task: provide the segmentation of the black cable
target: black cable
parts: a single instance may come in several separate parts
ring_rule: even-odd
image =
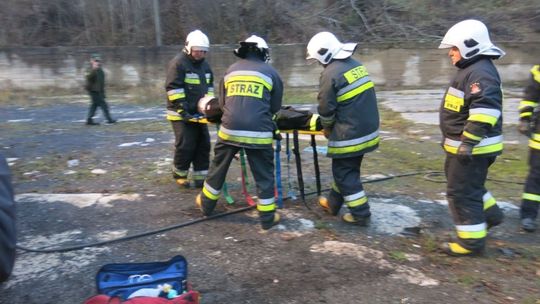
[[[178,224],[158,229],[115,239],[92,243],[86,244],[77,245],[68,247],[45,249],[46,248],[34,249],[25,247],[17,244],[16,247],[19,249],[30,252],[46,253],[63,252],[78,250],[88,247],[92,247],[124,241],[159,233],[174,229],[180,228],[201,222],[218,218],[233,214],[243,212],[254,208],[257,206],[249,206],[240,208],[230,211],[209,216]]]

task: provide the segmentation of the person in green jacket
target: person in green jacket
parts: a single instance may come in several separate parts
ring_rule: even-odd
[[[116,120],[112,118],[110,114],[108,105],[105,99],[105,75],[103,70],[101,67],[101,56],[98,54],[92,54],[90,61],[90,66],[86,74],[86,88],[91,98],[91,104],[87,116],[86,125],[100,125],[93,120],[96,110],[99,106],[101,108],[108,123],[112,124],[116,122]]]

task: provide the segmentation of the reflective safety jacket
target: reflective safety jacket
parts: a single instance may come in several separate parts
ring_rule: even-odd
[[[214,96],[214,92],[213,83],[214,79],[212,71],[208,63],[204,60],[195,63],[186,53],[182,52],[174,57],[168,64],[167,76],[165,86],[167,93],[167,120],[183,120],[180,114],[184,111],[191,115],[197,114],[197,104],[200,98],[206,95]]]
[[[500,155],[503,149],[502,124],[502,102],[503,98],[500,77],[490,57],[480,56],[472,59],[464,65],[456,65],[460,68],[445,94],[440,107],[440,128],[444,137],[442,145],[444,150],[450,154],[457,154],[457,150],[462,142],[466,142],[474,146],[472,155]]]
[[[257,56],[248,54],[246,58],[238,61],[229,67],[220,85],[220,105],[223,110],[222,123],[218,135],[218,140],[232,145],[249,148],[267,148],[272,146],[274,134],[277,128],[272,118],[275,113],[279,111],[282,103],[283,87],[282,81],[278,73],[273,67],[261,60]]]
[[[540,101],[540,65],[535,65],[530,71],[531,74],[529,80],[528,84],[525,89],[523,100],[520,103],[519,109],[520,115],[520,119],[530,121],[534,124],[532,131],[531,137],[529,141],[529,147],[533,149],[540,150],[540,120],[538,117],[538,112],[540,109],[538,108]]]
[[[361,155],[376,149],[379,144],[379,116],[374,85],[370,78],[366,69],[361,63],[349,57],[342,60],[334,60],[329,63],[321,74],[318,98],[318,110],[323,128],[332,130],[329,137],[327,157],[335,158],[346,158]]]

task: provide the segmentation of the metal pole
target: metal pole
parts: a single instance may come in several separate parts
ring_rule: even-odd
[[[161,26],[159,8],[159,0],[153,0],[154,21],[155,26],[156,44],[158,47],[162,46],[162,37]]]

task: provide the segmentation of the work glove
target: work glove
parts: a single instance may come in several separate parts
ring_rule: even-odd
[[[275,121],[273,121],[274,128],[273,133],[273,139],[276,140],[282,140],[282,135],[280,134],[280,130],[279,130]]]
[[[279,131],[275,132],[273,134],[273,139],[276,140],[282,140],[282,136]]]
[[[520,119],[519,125],[518,126],[518,130],[521,134],[526,136],[529,137],[531,136],[531,127],[530,120],[528,119]]]
[[[466,165],[472,161],[473,157],[473,153],[472,153],[474,145],[464,142],[458,147],[457,154],[458,160],[461,164]]]
[[[332,129],[328,128],[324,128],[323,131],[324,136],[327,140],[330,136],[332,131]]]

